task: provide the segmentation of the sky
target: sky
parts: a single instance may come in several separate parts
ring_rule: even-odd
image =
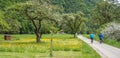
[[[119,2],[120,4],[120,0],[118,0]]]

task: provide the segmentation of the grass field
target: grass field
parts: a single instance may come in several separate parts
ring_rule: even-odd
[[[104,43],[108,44],[115,47],[120,48],[120,42],[119,42],[116,40],[112,39],[108,39],[104,38]],[[99,39],[97,35],[95,35],[95,40],[98,41],[99,41]],[[85,37],[89,38],[89,35],[84,34]]]
[[[36,43],[35,36],[36,35],[30,34],[24,34],[22,35],[12,35],[11,34],[12,38],[11,40],[5,40],[3,39],[3,35],[0,35],[0,58],[100,58],[100,57],[92,48],[82,41],[76,38],[73,38],[72,35],[64,34],[59,34],[53,35],[53,57],[51,57],[49,56],[50,42],[50,35],[48,34],[43,35],[41,41],[41,43]]]

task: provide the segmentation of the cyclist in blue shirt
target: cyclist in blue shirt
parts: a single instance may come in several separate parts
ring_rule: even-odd
[[[93,43],[94,35],[92,32],[90,35],[91,43]]]
[[[100,43],[104,42],[103,41],[103,37],[104,37],[102,33],[101,33],[97,36],[99,36]]]

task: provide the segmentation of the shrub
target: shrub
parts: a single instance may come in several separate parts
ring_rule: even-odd
[[[106,38],[115,39],[119,41],[120,41],[120,24],[114,23],[110,23],[102,32]]]

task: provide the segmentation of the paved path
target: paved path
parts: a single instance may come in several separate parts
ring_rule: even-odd
[[[97,53],[99,53],[102,58],[120,58],[120,49],[116,48],[106,44],[101,43],[103,44],[98,43],[100,42],[94,41],[91,45],[90,40],[91,39],[87,39],[87,38],[80,35],[80,36],[77,37],[79,38],[88,44],[94,49],[95,49]]]

